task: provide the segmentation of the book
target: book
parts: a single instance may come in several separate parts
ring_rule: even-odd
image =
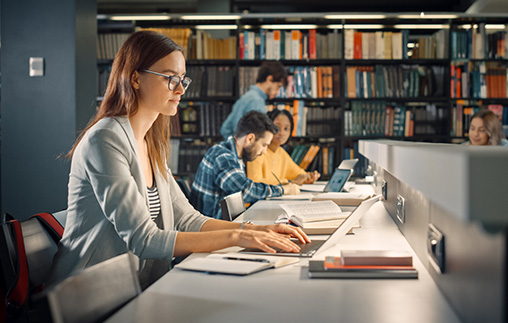
[[[414,267],[408,268],[403,268],[389,269],[386,267],[368,266],[372,268],[364,268],[365,266],[361,266],[363,268],[358,268],[359,266],[343,266],[332,269],[325,268],[325,261],[319,260],[310,260],[309,265],[308,278],[350,278],[354,279],[367,278],[399,278],[414,279],[418,278],[418,271]],[[404,266],[396,266],[400,268]]]
[[[314,202],[292,203],[280,204],[280,207],[287,213],[281,216],[287,218],[288,222],[295,224],[303,228],[305,224],[316,222],[344,220],[351,212],[343,212],[337,204],[332,201],[316,201]]]
[[[280,267],[298,262],[298,258],[286,257],[264,257],[259,255],[255,255],[232,253],[213,253],[205,257],[189,259],[174,266],[176,268],[193,271],[234,275],[247,275],[268,269]]]
[[[382,250],[341,250],[341,256],[339,259],[342,265],[353,266],[411,266],[413,265],[411,253],[404,251]],[[325,263],[325,267],[330,266],[327,259]],[[332,263],[335,264],[337,259]]]

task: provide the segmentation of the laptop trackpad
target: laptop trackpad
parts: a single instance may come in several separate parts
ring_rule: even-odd
[[[301,249],[300,253],[294,253],[288,252],[278,248],[274,248],[277,256],[283,256],[304,257],[311,257],[317,250],[326,240],[313,240],[309,243],[302,244],[299,240],[295,239],[291,239],[294,243],[298,245]],[[241,253],[262,254],[269,254],[259,249],[253,248],[247,248],[240,251]]]

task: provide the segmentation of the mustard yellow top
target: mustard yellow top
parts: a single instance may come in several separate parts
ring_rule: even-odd
[[[272,185],[280,184],[272,173],[273,172],[282,183],[285,184],[290,180],[294,180],[298,175],[307,173],[306,171],[298,166],[291,158],[289,154],[281,147],[278,147],[275,152],[268,148],[265,154],[261,155],[251,162],[247,162],[246,169],[247,173],[247,177],[255,182],[259,182]]]

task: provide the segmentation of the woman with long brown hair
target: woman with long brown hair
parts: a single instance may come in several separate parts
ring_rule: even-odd
[[[502,130],[502,125],[497,115],[489,109],[481,109],[472,116],[468,135],[470,140],[464,144],[473,145],[483,145],[504,146],[508,146],[508,142]]]
[[[274,252],[273,246],[295,252],[299,251],[299,247],[288,239],[293,236],[304,242],[309,242],[308,237],[299,229],[284,225],[271,225],[261,226],[245,223],[240,224],[213,219],[202,215],[191,206],[180,190],[166,164],[170,153],[169,138],[169,118],[175,115],[181,97],[192,81],[186,76],[185,61],[182,48],[164,35],[149,31],[141,31],[133,34],[124,43],[115,58],[104,99],[97,114],[79,137],[69,154],[72,160],[68,190],[68,203],[66,227],[56,256],[52,273],[52,281],[61,280],[73,272],[95,264],[130,250],[140,258],[140,272],[142,285],[152,282],[169,269],[171,259],[194,252],[207,252],[235,245],[259,248],[268,252]]]

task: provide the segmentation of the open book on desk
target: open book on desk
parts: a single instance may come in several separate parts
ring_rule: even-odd
[[[320,201],[318,202],[294,203],[280,204],[280,206],[286,213],[282,215],[277,219],[276,223],[289,223],[301,227],[306,234],[331,234],[347,217],[352,212],[343,212],[337,204],[332,201]],[[359,224],[355,224],[354,227],[359,227]]]
[[[261,255],[255,255],[232,253],[213,253],[203,257],[186,260],[174,267],[187,270],[203,272],[236,275],[247,275],[271,268],[276,268],[296,263],[299,261],[298,258],[270,256],[265,257]]]

